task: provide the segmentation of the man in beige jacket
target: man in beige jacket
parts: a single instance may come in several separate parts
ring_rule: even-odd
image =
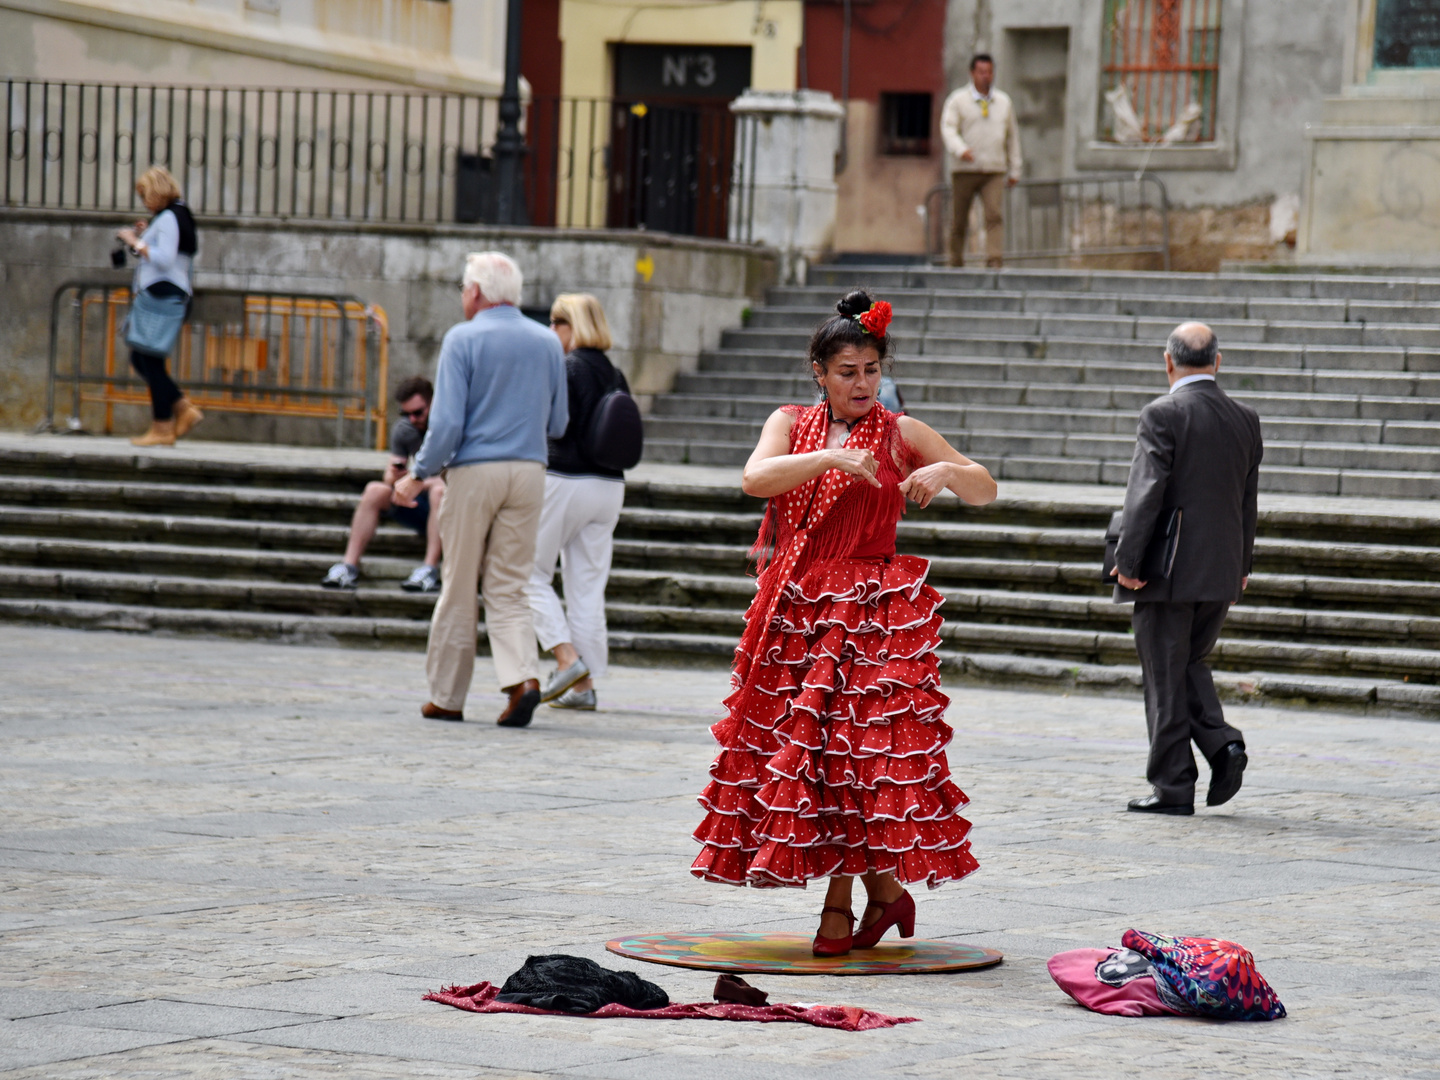
[[[985,215],[988,267],[1002,266],[1004,247],[1003,203],[1005,186],[1013,186],[1021,178],[1023,165],[1017,124],[1010,96],[993,88],[994,62],[990,55],[981,53],[973,58],[970,65],[971,83],[949,95],[942,109],[941,132],[947,150],[954,161],[950,265],[963,266],[970,208],[977,193],[980,197]]]

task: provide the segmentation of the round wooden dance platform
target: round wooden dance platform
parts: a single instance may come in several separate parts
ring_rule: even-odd
[[[1001,963],[1003,953],[960,943],[918,939],[883,940],[877,947],[832,958],[817,958],[811,954],[812,937],[803,934],[710,932],[693,934],[643,934],[607,941],[606,950],[624,957],[665,965],[733,973],[848,976],[953,972],[985,968]]]

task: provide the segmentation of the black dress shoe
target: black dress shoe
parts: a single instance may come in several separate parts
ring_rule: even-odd
[[[1243,743],[1237,741],[1227,744],[1211,761],[1212,775],[1206,801],[1207,806],[1220,806],[1232,799],[1242,786],[1243,774],[1248,762]]]
[[[498,726],[518,728],[527,726],[531,721],[533,714],[541,699],[541,694],[538,679],[529,679],[508,689],[509,700],[506,708],[497,720]]]
[[[1153,794],[1132,800],[1128,804],[1128,810],[1134,812],[1184,816],[1193,815],[1194,809],[1193,804],[1169,803],[1162,802],[1159,795]]]

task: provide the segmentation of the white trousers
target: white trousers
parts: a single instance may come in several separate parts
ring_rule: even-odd
[[[594,676],[604,675],[608,665],[608,644],[605,608],[605,591],[612,559],[614,533],[624,498],[624,481],[589,477],[574,477],[547,473],[543,506],[537,534],[534,570],[526,589],[541,650],[548,651],[562,643],[572,644]],[[564,608],[552,585],[558,558],[565,597]]]

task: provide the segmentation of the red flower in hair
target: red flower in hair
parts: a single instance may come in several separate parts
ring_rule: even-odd
[[[865,312],[857,316],[857,320],[866,331],[877,338],[884,336],[892,317],[892,307],[890,303],[883,301],[877,301]]]

